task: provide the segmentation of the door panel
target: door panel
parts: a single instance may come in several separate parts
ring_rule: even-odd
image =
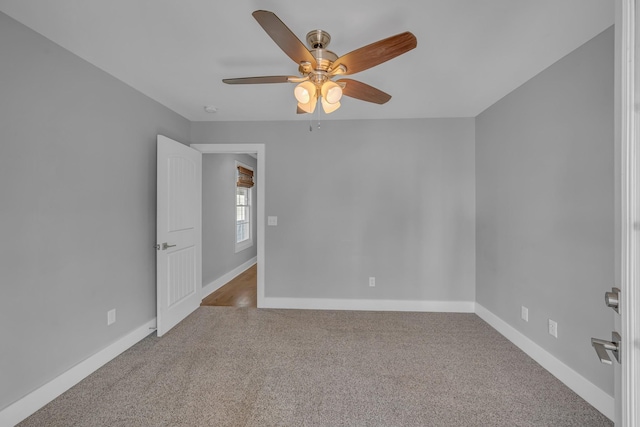
[[[168,308],[171,309],[176,305],[196,292],[195,251],[195,247],[191,246],[186,248],[172,252],[167,254],[168,258],[167,267],[168,280],[167,285],[168,295],[167,302]]]

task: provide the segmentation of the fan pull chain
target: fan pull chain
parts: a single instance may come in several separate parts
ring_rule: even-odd
[[[320,129],[319,109],[317,105],[316,104],[316,112],[318,124],[317,123],[317,128]],[[313,119],[313,115],[311,112],[310,116],[309,127],[309,131],[312,132],[313,130],[313,124],[312,126]],[[320,100],[316,100],[317,104],[319,101]]]

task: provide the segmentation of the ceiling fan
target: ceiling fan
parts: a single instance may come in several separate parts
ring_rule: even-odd
[[[410,32],[401,33],[360,48],[339,57],[333,52],[326,49],[331,39],[330,35],[322,30],[315,30],[308,33],[306,38],[308,49],[295,35],[272,11],[256,10],[252,15],[275,42],[298,66],[299,76],[265,76],[222,79],[225,84],[299,83],[293,91],[298,103],[297,114],[313,113],[320,98],[324,113],[330,113],[340,108],[340,100],[343,95],[369,102],[383,104],[392,99],[390,95],[376,88],[355,80],[343,78],[332,80],[338,76],[354,74],[373,67],[414,49],[417,45],[417,38]]]

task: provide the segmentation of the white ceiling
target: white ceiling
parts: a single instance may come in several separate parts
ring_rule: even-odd
[[[374,86],[394,96],[386,105],[378,105],[344,97],[341,109],[321,119],[411,118],[438,117],[473,117],[550,65],[614,23],[614,1],[603,0],[364,0],[309,2],[277,0],[222,1],[202,0],[0,0],[0,10],[188,119],[194,121],[277,120],[305,120],[309,115],[297,115],[292,84],[250,85],[225,85],[222,78],[268,75],[296,75],[297,67],[275,44],[250,14],[257,9],[272,10],[303,42],[308,31],[319,28],[328,31],[332,38],[329,49],[341,55],[365,45],[404,31],[412,31],[418,39],[418,48],[388,62],[350,77]],[[204,105],[217,106],[217,114],[204,113]]]

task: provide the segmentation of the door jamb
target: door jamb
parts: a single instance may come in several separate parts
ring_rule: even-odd
[[[265,144],[192,144],[189,146],[205,154],[209,153],[226,154],[257,154],[257,194],[258,198],[257,209],[257,307],[262,308],[265,295],[265,246],[265,169]]]
[[[620,156],[621,164],[621,290],[620,306],[622,344],[621,355],[622,359],[621,392],[622,426],[640,426],[640,407],[636,404],[640,399],[640,316],[640,138],[640,116],[636,110],[636,103],[640,102],[637,85],[640,75],[637,28],[637,16],[640,0],[621,0],[619,13],[621,41],[619,55],[620,75],[619,97],[620,119],[619,123],[621,150]]]

